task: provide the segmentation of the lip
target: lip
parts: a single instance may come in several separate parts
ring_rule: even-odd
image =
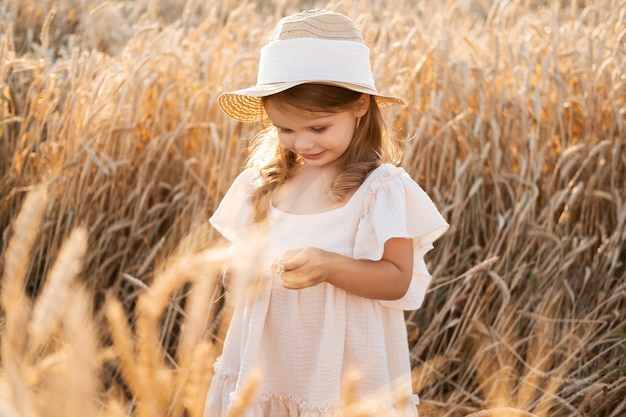
[[[320,152],[315,154],[300,154],[301,157],[307,160],[315,160],[319,159],[323,157],[325,153],[325,151]]]

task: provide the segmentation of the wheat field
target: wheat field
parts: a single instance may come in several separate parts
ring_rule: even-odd
[[[358,22],[372,51],[372,64],[379,88],[404,98],[408,105],[384,111],[392,126],[407,141],[403,166],[432,197],[451,227],[426,258],[434,278],[422,309],[406,314],[412,358],[413,385],[421,398],[419,416],[574,416],[617,417],[626,415],[626,0],[554,0],[411,0],[261,1],[139,0],[2,0],[0,28],[0,276],[0,417],[79,416],[200,417],[215,358],[219,355],[233,300],[224,296],[218,276],[225,261],[239,265],[245,274],[254,274],[254,249],[236,254],[226,250],[206,221],[244,162],[247,140],[260,126],[238,124],[221,114],[216,101],[219,93],[255,83],[258,52],[280,17],[309,7],[327,8],[348,14]],[[372,416],[367,407],[352,396],[357,377],[345,381],[343,417]],[[229,417],[242,415],[261,375],[256,375]]]

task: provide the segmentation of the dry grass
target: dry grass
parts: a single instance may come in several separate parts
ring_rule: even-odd
[[[230,314],[217,278],[223,261],[249,266],[249,255],[222,252],[206,220],[242,165],[246,140],[257,127],[238,125],[221,114],[215,101],[220,92],[254,83],[257,53],[280,16],[298,10],[287,2],[191,1],[7,1],[0,2],[0,178],[2,249],[0,412],[3,416],[78,415],[134,416],[201,416],[204,397]],[[601,7],[588,0],[490,2],[486,0],[423,2],[341,1],[308,1],[298,5],[329,7],[356,17],[373,51],[373,66],[380,84],[411,104],[388,115],[403,135],[408,136],[404,166],[430,194],[452,226],[427,259],[435,278],[422,310],[406,314],[412,350],[414,387],[421,395],[421,416],[619,416],[626,412],[626,104],[626,1],[608,0]],[[351,396],[357,376],[346,381],[345,416],[367,415],[368,409]]]

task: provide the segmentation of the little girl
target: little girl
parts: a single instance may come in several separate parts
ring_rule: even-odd
[[[262,377],[255,399],[243,415],[251,417],[316,417],[340,415],[344,378],[353,370],[359,371],[356,396],[376,416],[416,416],[418,398],[412,391],[408,343],[403,311],[420,308],[430,279],[423,256],[448,226],[426,193],[399,167],[400,145],[386,134],[379,106],[403,101],[380,93],[375,88],[370,65],[369,52],[355,23],[342,14],[315,9],[281,19],[268,44],[262,48],[256,86],[222,95],[218,101],[226,114],[240,121],[265,120],[272,123],[253,140],[248,167],[238,176],[210,220],[213,226],[234,245],[246,245],[261,232],[264,253],[259,262],[259,278],[235,309],[207,397],[205,417],[223,417],[253,370],[260,370]]]

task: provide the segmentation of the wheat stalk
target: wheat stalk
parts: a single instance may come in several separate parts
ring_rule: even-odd
[[[489,407],[517,409],[540,416],[590,414],[616,417],[624,407],[624,375],[616,370],[623,361],[623,285],[626,226],[624,203],[625,61],[623,0],[612,0],[600,7],[589,1],[561,3],[460,1],[388,5],[383,0],[312,2],[356,17],[371,48],[373,66],[379,89],[404,97],[407,106],[384,110],[405,141],[404,167],[432,197],[452,226],[426,258],[434,280],[421,309],[407,315],[413,364],[413,386],[421,394],[420,415],[464,415]],[[65,395],[54,381],[66,381],[73,348],[63,331],[65,318],[49,300],[70,298],[74,287],[51,283],[58,260],[77,224],[85,227],[90,241],[82,275],[96,304],[95,326],[114,341],[93,353],[98,364],[104,364],[106,384],[94,383],[106,415],[200,415],[212,362],[219,353],[237,293],[222,299],[216,278],[220,263],[231,263],[245,289],[254,273],[246,253],[208,259],[206,272],[194,253],[209,246],[216,233],[207,228],[197,237],[198,247],[176,251],[180,239],[207,219],[243,164],[247,140],[259,126],[238,124],[222,115],[216,102],[220,92],[254,84],[258,51],[281,16],[297,11],[294,3],[210,2],[122,2],[9,0],[0,21],[1,81],[0,160],[0,221],[4,235],[1,303],[3,310],[0,414],[34,415]],[[45,224],[37,214],[18,228],[23,193],[46,183]],[[367,404],[355,404],[343,413],[368,414]],[[100,310],[107,311],[107,327],[99,321]],[[203,306],[198,292],[208,291]]]
[[[64,402],[67,410],[73,414],[78,415],[90,416],[98,414],[97,395],[99,390],[98,381],[99,363],[93,359],[97,356],[99,335],[92,319],[92,307],[90,299],[91,295],[84,289],[80,287],[71,289],[72,302],[65,313],[63,323],[63,330],[67,346],[67,360],[65,366],[65,397]]]
[[[63,245],[56,261],[44,285],[42,292],[37,298],[33,308],[32,316],[29,325],[29,329],[31,337],[31,348],[35,352],[47,342],[51,334],[57,327],[58,320],[64,313],[73,294],[70,290],[70,286],[82,269],[82,262],[85,255],[87,242],[86,229],[78,228],[73,230],[69,237]]]
[[[237,395],[229,406],[224,417],[237,417],[242,415],[245,411],[253,402],[260,384],[262,377],[262,373],[258,370],[251,370],[243,380],[241,387]]]
[[[22,370],[22,356],[25,348],[28,324],[29,304],[24,289],[29,262],[28,255],[31,251],[42,222],[47,201],[46,188],[38,187],[28,193],[19,214],[14,223],[14,233],[7,248],[4,260],[5,264],[2,276],[2,293],[0,297],[5,317],[2,346],[2,364],[8,381],[14,407],[19,414],[28,417],[37,417],[31,393],[28,389]]]

